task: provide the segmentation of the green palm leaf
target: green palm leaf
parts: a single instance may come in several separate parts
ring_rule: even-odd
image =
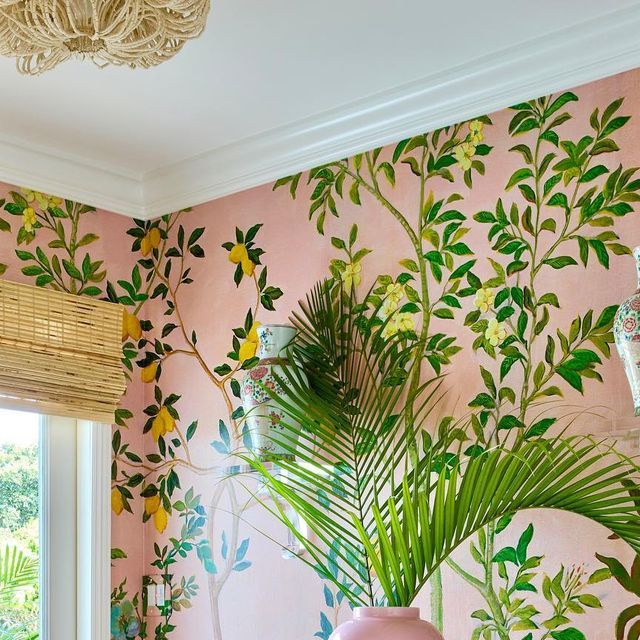
[[[0,607],[8,605],[18,592],[26,588],[32,588],[37,586],[39,573],[39,564],[37,559],[25,553],[16,546],[12,546],[6,545],[4,551],[0,550]]]
[[[305,559],[325,578],[334,582],[353,604],[375,604],[383,600],[394,605],[409,605],[437,566],[464,540],[489,522],[523,509],[554,508],[580,514],[602,524],[640,551],[640,519],[628,485],[637,486],[637,467],[610,449],[587,438],[525,441],[516,438],[511,448],[503,446],[487,451],[472,446],[473,458],[452,449],[447,433],[434,442],[423,430],[441,396],[439,380],[429,380],[407,398],[407,373],[416,354],[416,340],[408,334],[383,338],[385,323],[380,321],[377,308],[372,311],[342,293],[334,300],[326,283],[314,288],[293,321],[299,333],[287,359],[303,364],[310,383],[306,382],[301,366],[285,365],[281,383],[285,395],[270,394],[287,415],[286,429],[273,439],[297,459],[279,461],[276,469],[253,457],[247,458],[273,496],[275,506],[265,505],[299,538],[312,560]],[[408,450],[419,434],[423,441],[423,455],[413,467]],[[282,502],[288,504],[306,524],[308,534],[300,531]],[[331,564],[336,563],[347,578],[346,586],[336,579]],[[414,410],[407,415],[402,409],[409,402]]]

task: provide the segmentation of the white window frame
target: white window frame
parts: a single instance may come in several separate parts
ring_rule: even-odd
[[[40,504],[40,615],[42,640],[107,640],[110,636],[110,567],[111,528],[110,505],[111,425],[89,421],[47,416],[40,416],[40,473],[41,481]],[[61,463],[62,448],[69,458],[66,465]],[[56,435],[51,435],[57,426]]]

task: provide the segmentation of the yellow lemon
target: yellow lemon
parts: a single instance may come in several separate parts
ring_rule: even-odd
[[[123,500],[122,495],[118,489],[114,487],[111,492],[111,506],[112,510],[116,515],[120,515],[124,508]]]
[[[162,534],[165,530],[167,526],[168,522],[168,515],[164,508],[160,505],[154,514],[154,525],[157,531]]]
[[[151,250],[151,245],[149,236],[148,234],[143,237],[141,241],[140,248],[142,255],[146,257],[150,254]]]
[[[142,332],[140,322],[135,314],[129,314],[125,309],[123,314],[122,335],[122,339],[125,340],[129,337],[137,341],[141,338]]]
[[[175,421],[169,412],[167,408],[163,406],[160,411],[159,415],[161,415],[163,419],[165,424],[165,428],[166,432],[172,432],[175,427]]]
[[[156,494],[156,495],[145,498],[145,511],[148,515],[152,515],[156,513],[160,506],[160,494]]]
[[[257,343],[258,342],[258,338],[257,329],[261,326],[260,322],[257,321],[252,324],[250,331],[248,333],[246,338],[248,341]]]
[[[164,405],[154,419],[152,425],[152,435],[156,441],[160,436],[164,436],[167,432],[172,432],[175,427],[175,420]]]
[[[245,245],[241,243],[238,243],[230,250],[229,255],[229,261],[235,264],[242,262],[244,260],[248,260],[248,255],[247,250]]]
[[[249,359],[254,357],[256,353],[257,347],[257,342],[247,340],[244,341],[239,350],[239,358],[241,362]]]
[[[141,372],[141,378],[142,382],[147,383],[152,383],[155,379],[158,367],[158,362],[152,362],[152,363],[144,367]]]
[[[241,262],[243,273],[248,276],[252,276],[256,265],[248,258],[243,258]]]
[[[158,227],[153,227],[147,234],[149,238],[149,242],[152,248],[156,248],[160,245],[161,239],[161,235],[160,231]]]

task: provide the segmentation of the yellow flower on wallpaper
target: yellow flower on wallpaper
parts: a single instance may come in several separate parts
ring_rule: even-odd
[[[382,337],[388,338],[398,333],[411,331],[415,330],[414,319],[411,313],[397,313],[392,316],[385,326],[382,332]]]
[[[235,264],[241,264],[244,275],[252,276],[256,265],[250,260],[247,249],[245,244],[237,242],[229,252],[229,261]]]
[[[22,213],[23,227],[28,233],[32,232],[37,221],[35,210],[31,207],[26,207]]]
[[[154,525],[158,533],[162,534],[165,530],[167,526],[168,522],[168,515],[163,506],[160,505],[153,515]]]
[[[454,152],[457,162],[464,171],[471,169],[472,158],[476,151],[476,148],[474,144],[470,142],[463,142],[456,147]]]
[[[163,436],[168,432],[172,432],[175,427],[175,421],[165,406],[163,406],[152,422],[152,435],[156,441],[162,436]]]
[[[347,264],[341,275],[342,282],[344,283],[344,288],[347,293],[351,292],[352,287],[356,287],[360,285],[361,281],[361,274],[362,268],[360,262]]]
[[[387,285],[385,296],[378,315],[384,319],[388,317],[397,310],[400,302],[404,296],[405,292],[403,285],[399,283],[391,284]]]
[[[495,297],[495,292],[490,288],[480,288],[476,293],[474,301],[474,306],[484,313],[486,313],[493,304]]]
[[[140,248],[142,255],[146,257],[151,253],[153,249],[157,248],[161,242],[161,235],[160,231],[158,227],[153,227],[148,231],[146,235],[142,238]]]
[[[484,134],[483,129],[485,124],[478,120],[474,120],[468,123],[469,128],[471,140],[472,143],[476,144],[484,140]]]
[[[129,314],[125,308],[123,313],[122,328],[122,339],[123,341],[130,337],[135,341],[140,340],[142,333],[140,322],[135,314]]]
[[[124,509],[124,505],[122,495],[118,489],[114,487],[111,492],[111,506],[112,510],[116,515],[120,515]]]
[[[507,335],[505,324],[492,317],[485,332],[485,337],[494,348],[505,339]]]
[[[152,363],[144,367],[141,372],[141,378],[142,382],[147,383],[152,383],[155,379],[158,367],[158,362],[152,362]]]
[[[239,350],[239,355],[240,363],[254,357],[256,353],[259,341],[257,331],[261,323],[259,322],[254,322]]]
[[[30,203],[34,201],[37,201],[41,208],[45,210],[49,208],[58,207],[62,204],[62,199],[58,197],[53,196],[40,192],[27,189],[21,189],[22,192],[26,200]]]
[[[145,498],[144,504],[145,512],[150,516],[155,514],[158,510],[161,504],[160,494],[156,494]]]

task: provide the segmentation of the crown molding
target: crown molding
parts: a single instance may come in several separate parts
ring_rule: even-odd
[[[133,217],[146,217],[146,212],[142,199],[143,188],[142,176],[130,175],[108,167],[97,166],[89,160],[61,153],[54,149],[27,144],[0,138],[0,180],[9,184],[31,188]]]
[[[50,150],[29,149],[13,144],[11,155],[5,154],[5,144],[0,142],[0,158],[11,158],[0,162],[0,179],[13,183],[26,184],[129,216],[149,219],[171,211],[195,205],[269,182],[286,175],[426,131],[497,110],[515,103],[576,86],[640,66],[640,8],[639,4],[504,49],[385,92],[379,93],[334,110],[256,135],[139,176],[129,175],[113,169],[95,167],[86,161],[60,156]]]

